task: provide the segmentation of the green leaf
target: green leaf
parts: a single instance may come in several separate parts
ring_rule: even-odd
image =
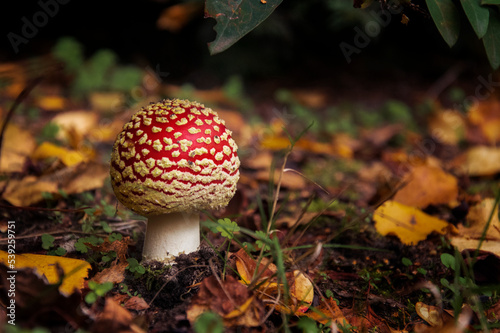
[[[213,312],[208,311],[201,314],[196,320],[193,327],[195,333],[224,333],[224,325],[222,320],[220,316]]]
[[[258,0],[206,0],[205,7],[205,17],[213,17],[217,22],[214,28],[217,34],[214,41],[208,44],[209,50],[211,55],[219,53],[227,49],[265,20],[277,7],[283,0],[268,0],[265,4]]]
[[[55,239],[52,235],[48,234],[44,234],[41,236],[42,244],[42,248],[46,250],[48,250],[55,245],[53,244]]]
[[[452,0],[426,0],[427,6],[435,24],[446,43],[451,47],[455,44],[458,38],[459,34],[459,29],[460,25],[459,18],[459,13],[457,9]]]
[[[413,264],[411,260],[408,258],[404,257],[403,259],[402,257],[402,261],[403,265],[407,267],[412,265]]]
[[[78,71],[81,67],[84,61],[84,57],[83,46],[75,39],[71,37],[63,37],[58,40],[56,44],[52,50],[52,53],[55,58],[59,59],[65,63],[65,69],[70,72],[74,72]]]
[[[220,219],[218,220],[219,226],[217,227],[217,231],[221,233],[221,236],[229,239],[233,239],[234,237],[234,233],[239,231],[240,229],[236,222],[232,221],[227,218],[223,218],[225,219]]]
[[[115,70],[111,75],[110,82],[110,89],[114,91],[122,91],[126,92],[137,86],[141,84],[143,73],[140,69],[130,66],[120,67]]]
[[[500,65],[500,18],[498,14],[491,10],[489,23],[487,31],[483,38],[483,42],[489,62],[493,69],[498,69]]]
[[[481,6],[480,0],[461,0],[462,6],[476,34],[480,40],[484,36],[486,32],[488,27],[489,17],[489,12],[488,8]]]
[[[483,5],[500,5],[500,0],[482,0],[481,3]]]
[[[301,332],[306,333],[319,333],[320,331],[317,326],[315,321],[311,319],[306,317],[303,317],[298,320],[297,324],[297,328],[301,329]]]
[[[442,264],[448,268],[455,269],[456,260],[454,256],[448,253],[444,253],[442,254],[441,255],[441,260]]]

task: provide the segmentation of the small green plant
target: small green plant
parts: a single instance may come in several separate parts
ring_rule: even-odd
[[[54,248],[55,247],[54,243],[55,239],[52,235],[48,234],[44,234],[41,236],[42,244],[42,248],[46,250],[48,250],[48,254],[50,255],[54,255],[61,256],[65,255],[67,252],[64,248],[60,247]]]
[[[85,300],[87,304],[92,304],[96,302],[99,297],[103,297],[107,293],[113,289],[114,285],[112,282],[105,282],[101,284],[98,283],[94,281],[89,281],[88,286],[90,290],[90,292],[85,296]]]
[[[128,92],[133,88],[141,84],[143,71],[135,67],[118,65],[118,56],[112,51],[108,49],[99,50],[86,60],[84,56],[84,48],[79,42],[70,37],[64,37],[59,40],[52,50],[53,56],[63,62],[66,70],[70,75],[74,76],[74,80],[71,89],[74,95],[82,96],[95,91],[107,91]]]
[[[89,247],[85,244],[90,244],[96,246],[103,243],[104,241],[103,239],[93,235],[92,236],[84,237],[79,238],[75,244],[75,249],[81,253],[88,253]]]
[[[317,333],[324,332],[324,331],[319,329],[315,321],[307,317],[301,317],[297,322],[297,328],[298,328],[304,333]]]
[[[237,223],[227,218],[223,218],[225,219],[220,219],[216,222],[219,224],[216,228],[217,231],[221,233],[221,236],[230,240],[234,239],[235,235],[236,232],[240,231],[240,227],[237,224]]]
[[[221,317],[215,313],[208,311],[199,316],[195,322],[193,328],[196,333],[224,333],[224,325]]]
[[[128,270],[133,273],[136,278],[143,275],[146,271],[145,267],[140,264],[135,258],[128,258],[127,261],[129,264],[127,267]]]
[[[120,283],[119,285],[120,291],[121,293],[126,294],[130,297],[135,297],[133,296],[142,297],[141,294],[138,293],[138,291],[136,291],[133,293],[131,293],[128,286],[124,283]]]

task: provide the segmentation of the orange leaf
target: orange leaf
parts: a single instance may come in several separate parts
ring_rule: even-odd
[[[422,165],[413,168],[404,180],[406,183],[394,196],[393,200],[405,205],[420,208],[424,208],[432,204],[436,205],[443,204],[449,204],[456,207],[458,192],[458,183],[455,177],[445,172],[440,167],[429,165]]]

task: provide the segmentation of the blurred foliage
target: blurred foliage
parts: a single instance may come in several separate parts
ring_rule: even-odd
[[[460,1],[467,18],[478,38],[482,40],[491,66],[496,70],[500,65],[500,29],[499,2],[494,0],[487,0],[483,1],[475,0],[469,1]],[[450,47],[455,45],[460,35],[460,17],[459,10],[452,0],[426,0],[427,7],[442,37]]]
[[[288,19],[296,19],[301,16],[313,6],[328,11],[328,29],[336,31],[355,26],[366,29],[370,23],[378,23],[380,28],[382,18],[377,17],[381,10],[386,10],[391,15],[402,12],[403,8],[406,13],[411,12],[421,16],[425,16],[425,9],[411,1],[401,0],[386,1],[360,0],[347,1],[339,0],[314,0],[306,2],[299,2],[291,6]],[[263,23],[266,19],[280,4],[281,0],[271,1],[242,1],[228,6],[227,2],[219,0],[206,0],[206,8],[208,15],[217,21],[215,28],[217,35],[215,41],[209,44],[209,49],[211,54],[219,53],[227,49],[248,33]],[[460,2],[464,13],[478,38],[483,41],[486,54],[493,69],[497,69],[500,65],[500,23],[499,2],[495,0],[473,0]],[[460,37],[461,15],[460,11],[452,0],[425,0],[426,6],[440,34],[450,47],[454,46]],[[403,24],[408,24],[408,17],[405,13],[400,19]],[[365,10],[369,8],[373,10]]]
[[[129,66],[122,66],[118,64],[118,57],[113,51],[106,49],[99,50],[85,61],[83,46],[73,38],[69,37],[64,37],[59,40],[52,50],[53,56],[63,62],[68,75],[72,76],[74,79],[71,86],[71,90],[73,94],[80,97],[86,94],[96,91],[108,91],[127,92],[140,84],[143,76],[143,71],[135,67]]]

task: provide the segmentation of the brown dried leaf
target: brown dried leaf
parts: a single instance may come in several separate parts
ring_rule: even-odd
[[[226,327],[244,326],[251,327],[258,326],[264,314],[264,307],[257,298],[252,294],[248,288],[243,285],[234,278],[226,275],[226,279],[220,283],[215,276],[210,276],[202,281],[198,294],[193,297],[190,305],[187,311],[187,317],[191,324],[203,313],[207,311],[212,311],[218,314],[222,317]]]
[[[131,313],[111,298],[106,298],[103,312],[99,314],[91,330],[94,333],[108,333],[112,332],[121,333],[144,333],[144,331],[133,323],[133,317]]]
[[[46,192],[51,193],[57,193],[58,186],[55,182],[41,178],[37,178],[34,176],[28,176],[19,180],[13,180],[9,181],[5,190],[2,195],[3,198],[11,204],[15,206],[29,206],[42,200],[42,193]]]
[[[493,98],[488,100],[475,103],[468,111],[467,119],[469,127],[468,136],[469,140],[476,143],[495,144],[500,141],[500,100]]]
[[[157,28],[163,30],[167,30],[174,33],[179,31],[191,21],[194,17],[202,13],[202,8],[199,2],[187,2],[183,3],[174,5],[167,8],[162,11],[160,16],[157,21]]]
[[[266,279],[272,276],[276,273],[277,269],[275,265],[271,263],[265,258],[262,259],[257,270],[257,262],[253,258],[248,255],[246,251],[242,248],[237,252],[231,255],[236,259],[236,266],[243,283],[248,284],[252,282],[254,275],[260,280]]]
[[[319,306],[312,309],[305,313],[295,313],[296,315],[301,316],[305,316],[325,325],[331,320],[334,323],[344,326],[349,323],[349,322],[342,312],[333,298],[327,299],[321,299]]]

